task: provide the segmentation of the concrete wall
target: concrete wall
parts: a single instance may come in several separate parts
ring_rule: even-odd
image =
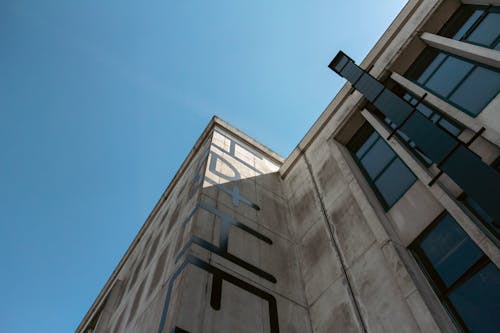
[[[299,263],[298,249],[290,232],[288,205],[280,176],[277,172],[279,165],[221,128],[216,128],[205,144],[201,146],[154,220],[150,224],[118,275],[120,286],[115,288],[116,297],[107,300],[100,322],[94,332],[171,332],[176,328],[191,332],[312,332]]]
[[[199,151],[173,190],[170,196],[171,200],[165,202],[126,262],[119,274],[118,279],[123,281],[119,298],[113,306],[113,314],[108,324],[96,330],[96,333],[105,332],[152,332],[158,328],[159,318],[165,297],[165,284],[175,268],[174,258],[182,231],[182,223],[196,206],[202,191],[197,189],[193,180],[196,174],[204,169],[206,157],[204,153],[209,147],[207,142]]]
[[[216,275],[192,264],[180,273],[174,286],[163,332],[169,332],[175,326],[191,332],[276,332],[275,323],[281,332],[311,332],[298,263],[297,251],[292,242],[287,222],[288,210],[280,179],[277,171],[279,167],[254,150],[218,128],[214,133],[198,209],[189,223],[192,229],[185,229],[182,243],[186,243],[195,236],[217,246],[221,252],[217,253],[193,244],[181,258],[192,256],[201,259],[223,275],[220,308],[216,310],[210,300],[215,296],[213,286]],[[243,228],[234,224],[243,223]],[[223,245],[227,237],[227,248]]]
[[[215,127],[214,131],[196,151],[193,158],[120,270],[113,289],[104,305],[95,333],[142,332],[172,332],[176,329],[192,332],[298,332],[446,332],[438,327],[414,281],[426,281],[406,268],[411,260],[405,248],[410,238],[405,233],[419,234],[420,230],[412,231],[398,219],[398,211],[407,209],[404,197],[398,202],[389,218],[379,211],[361,175],[357,174],[344,147],[333,139],[319,138],[305,152],[283,180],[278,172],[279,164],[245,142],[249,141],[221,127]],[[408,193],[421,199],[423,189],[416,184]]]
[[[388,211],[384,210],[345,146],[362,122],[368,121],[385,139],[389,134],[383,124],[363,108],[362,96],[346,84],[286,161],[244,134],[219,120],[212,121],[169,187],[80,327],[95,327],[93,333],[150,332],[224,332],[298,332],[302,333],[359,332],[457,332],[455,327],[410,253],[407,247],[445,208],[490,258],[498,265],[500,250],[478,228],[455,198],[462,191],[444,174],[433,187],[427,185],[437,169],[423,167],[395,136],[387,142],[419,179]],[[410,1],[362,63],[363,68],[371,68],[370,73],[380,79],[390,77],[418,95],[423,95],[424,91],[396,73],[403,73],[426,44],[419,38],[418,31],[435,33],[460,5],[459,1],[449,0]],[[498,157],[498,95],[477,119],[470,118],[430,93],[425,100],[468,128],[459,137],[466,141],[483,125],[487,129],[470,148],[488,163]]]
[[[387,221],[381,221],[380,214],[365,194],[360,176],[352,172],[357,170],[350,165],[342,146],[332,139],[317,139],[299,159],[284,180],[291,213],[290,223],[294,239],[300,249],[300,265],[305,287],[305,296],[310,312],[314,332],[441,332],[417,289],[410,272],[406,269],[400,254],[405,245],[399,239],[397,230]],[[415,192],[421,191],[417,185]]]

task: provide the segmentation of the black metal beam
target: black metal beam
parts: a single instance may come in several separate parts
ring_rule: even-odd
[[[479,156],[470,150],[467,145],[457,139],[418,112],[414,112],[414,107],[402,98],[394,93],[368,73],[355,64],[353,60],[340,50],[328,67],[346,79],[370,102],[396,125],[398,129],[412,140],[424,154],[437,164],[441,171],[447,174],[466,193],[496,221],[500,221],[500,174],[481,160]]]

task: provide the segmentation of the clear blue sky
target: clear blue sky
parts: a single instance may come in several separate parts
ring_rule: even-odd
[[[286,157],[345,82],[326,67],[332,58],[341,48],[359,63],[404,5],[403,0],[353,1],[228,0],[136,1],[71,0],[49,1],[0,0],[0,332],[67,333],[75,329],[212,115],[216,114]]]

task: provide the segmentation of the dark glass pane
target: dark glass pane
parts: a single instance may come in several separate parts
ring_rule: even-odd
[[[391,121],[397,124],[401,124],[407,116],[409,114],[413,111],[413,107],[389,89],[385,89],[377,98],[372,104],[382,113],[386,116],[391,119]]]
[[[442,163],[440,169],[444,172],[460,186],[462,190],[483,208],[495,221],[500,221],[500,206],[499,202],[500,194],[500,178],[498,173],[488,165],[482,161],[480,157],[464,145],[458,145],[455,151],[451,154],[447,160]]]
[[[416,148],[416,152],[427,166],[430,166],[432,164],[432,160],[429,159],[424,153],[419,150],[421,149]]]
[[[424,84],[433,73],[436,69],[443,61],[446,57],[446,55],[442,53],[439,53],[434,59],[425,69],[419,76],[417,80],[418,83],[423,84]],[[421,56],[421,58],[424,60],[425,57],[429,57],[431,53],[432,52],[426,52],[425,50]],[[424,53],[429,53],[429,55],[428,55]]]
[[[494,222],[493,218],[477,204],[474,200],[467,196],[466,196],[464,200],[464,202],[469,209],[487,226],[496,237],[500,239],[500,224]]]
[[[434,74],[433,74],[425,84],[427,88],[444,97],[448,96],[456,86],[460,84],[467,74],[474,66],[470,63],[462,60],[451,56],[448,56],[447,58]]]
[[[357,158],[361,158],[371,146],[379,137],[379,136],[377,133],[373,132],[368,138],[361,146],[356,153]]]
[[[469,42],[485,46],[486,47],[491,47],[494,43],[498,37],[500,33],[500,13],[493,13],[488,14],[474,30],[465,40]]]
[[[499,322],[498,317],[500,314],[500,272],[496,266],[491,262],[482,269],[463,284],[449,294],[449,299],[469,329],[473,333],[483,333],[499,332]]]
[[[341,75],[342,75],[350,82],[354,82],[363,74],[363,70],[357,66],[357,65],[352,62],[348,62],[346,66],[342,69]]]
[[[386,202],[388,206],[392,206],[407,190],[415,181],[416,179],[413,174],[399,158],[396,158],[391,164],[379,177],[376,181],[375,185]]]
[[[413,140],[426,156],[437,162],[441,161],[449,152],[452,149],[456,146],[456,139],[446,132],[440,129],[421,114],[419,113],[414,113],[400,129]]]
[[[484,108],[497,94],[500,88],[500,73],[483,67],[477,66],[455,92],[451,95],[450,100],[460,106],[469,111],[474,115],[479,114]]]
[[[452,284],[471,266],[483,255],[481,251],[450,215],[445,215],[429,234],[422,240],[420,246],[435,270],[441,278],[445,285],[448,287]]]
[[[361,163],[370,177],[373,179],[377,176],[388,163],[393,159],[395,155],[391,148],[385,143],[385,141],[380,138],[379,139],[364,156],[361,160]]]
[[[355,85],[355,88],[361,93],[369,100],[372,101],[381,93],[385,86],[370,75],[368,73],[364,73]]]
[[[434,109],[423,102],[418,104],[417,109],[419,112],[431,120],[432,122],[437,123],[443,128],[455,136],[457,136],[462,132],[462,128],[458,125],[444,118]],[[410,94],[406,92],[403,97],[404,99],[413,104],[417,103],[417,99]],[[400,135],[404,138],[406,136]]]
[[[457,32],[453,37],[453,39],[460,40],[464,37],[465,34],[482,14],[484,10],[480,9],[474,11],[470,17],[466,20]]]
[[[377,134],[374,134],[374,130],[366,121],[358,130],[348,143],[347,146],[350,152],[360,158],[377,138]],[[367,143],[368,140],[371,143]]]

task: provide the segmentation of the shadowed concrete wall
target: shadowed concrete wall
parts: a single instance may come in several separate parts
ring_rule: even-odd
[[[105,305],[107,322],[99,325],[94,332],[175,332],[234,332],[440,332],[402,262],[397,233],[384,226],[362,191],[339,145],[333,140],[317,140],[282,181],[277,171],[279,166],[238,138],[216,127],[205,143],[201,145],[188,167],[118,275],[121,282],[117,296]]]
[[[300,265],[305,287],[305,295],[314,332],[440,332],[415,286],[409,272],[405,268],[399,249],[403,246],[395,241],[398,237],[394,230],[388,230],[362,191],[361,186],[354,176],[341,146],[332,139],[323,141],[320,137],[298,160],[285,179],[285,191],[291,212],[290,223],[294,240],[299,246]]]
[[[214,118],[202,135],[77,330],[86,333],[150,332],[155,333],[190,332],[224,333],[229,332],[275,333],[280,332],[321,333],[348,332],[458,332],[408,249],[409,244],[444,211],[448,211],[490,259],[498,265],[500,250],[480,231],[470,215],[454,198],[462,191],[444,174],[432,187],[429,183],[435,170],[424,168],[397,138],[386,139],[389,135],[386,127],[365,109],[361,95],[346,84],[286,160],[221,120]],[[415,94],[413,85],[401,75],[425,46],[418,36],[420,30],[435,34],[461,4],[458,0],[411,0],[360,65],[379,79],[390,77]],[[345,146],[363,122],[368,122],[381,136],[415,175],[417,180],[391,208],[385,211]],[[470,146],[486,162],[492,162],[499,155],[497,125],[491,118],[499,96],[488,105],[485,118],[470,119],[430,94],[426,100],[466,128],[459,137],[466,141],[482,126],[487,127],[483,135]]]
[[[311,328],[298,261],[297,248],[289,229],[289,212],[281,180],[277,171],[279,166],[254,149],[243,143],[220,128],[216,128],[199,150],[150,225],[118,275],[122,283],[117,298],[105,304],[106,323],[101,322],[94,332],[172,332],[175,328],[194,332],[311,332]]]

